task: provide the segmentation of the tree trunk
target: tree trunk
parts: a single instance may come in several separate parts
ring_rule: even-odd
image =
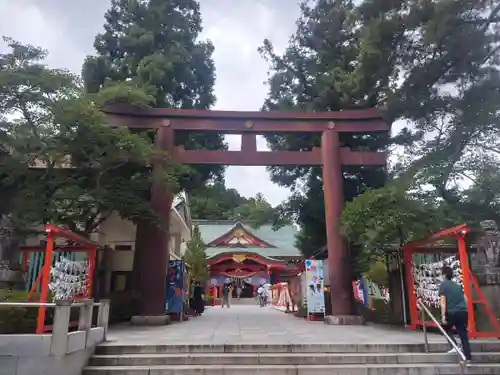
[[[0,223],[0,288],[8,287],[9,288],[22,290],[24,287],[24,280],[20,267],[17,249],[22,240],[15,228],[11,216],[3,214]]]

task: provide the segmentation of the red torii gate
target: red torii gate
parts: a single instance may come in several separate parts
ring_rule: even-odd
[[[39,284],[40,286],[40,293],[39,302],[46,303],[49,293],[50,274],[53,261],[53,256],[54,252],[83,252],[87,254],[86,260],[89,262],[88,287],[85,296],[80,296],[76,298],[92,298],[92,292],[98,244],[71,231],[51,224],[46,224],[43,229],[47,236],[47,240],[45,245],[31,246],[21,246],[18,250],[22,255],[22,272],[27,271],[29,253],[36,252],[44,252],[44,263],[30,289],[28,296],[28,301],[31,299]],[[44,333],[46,328],[45,323],[46,307],[38,307],[36,334],[40,334]],[[59,237],[74,243],[71,245],[57,245],[56,241]]]
[[[462,272],[464,291],[467,301],[469,336],[471,338],[500,338],[500,325],[481,290],[479,285],[472,272],[469,263],[465,238],[471,231],[467,224],[462,224],[457,226],[445,229],[435,233],[422,240],[409,243],[402,247],[408,293],[408,297],[410,305],[410,324],[407,328],[415,330],[420,325],[433,325],[433,322],[423,322],[419,317],[416,295],[414,289],[414,280],[412,271],[413,265],[413,254],[418,253],[432,253],[440,249],[429,246],[438,241],[447,238],[455,238],[457,242],[458,252],[458,258]],[[476,327],[474,308],[475,304],[484,306],[486,314],[494,329],[493,331],[485,332],[479,332]],[[474,299],[473,288],[478,297]]]
[[[353,315],[350,257],[339,228],[339,218],[343,204],[342,188],[343,182],[342,165],[368,165],[385,166],[387,155],[383,152],[355,151],[340,145],[339,132],[355,133],[388,132],[390,128],[377,109],[353,110],[335,112],[305,113],[210,111],[206,110],[134,108],[116,102],[102,109],[112,123],[134,129],[156,129],[156,146],[170,155],[172,163],[191,164],[246,165],[280,166],[291,165],[322,165],[323,175],[328,257],[332,297],[332,315],[343,316]],[[162,316],[164,311],[165,281],[165,266],[168,261],[169,219],[172,196],[157,178],[152,180],[151,201],[160,216],[165,218],[165,228],[155,228],[153,224],[139,223],[137,228],[135,264],[138,268],[138,287],[142,297],[141,312],[142,316]],[[175,131],[190,131],[197,132],[210,131],[225,134],[242,134],[241,151],[211,150],[187,150],[181,146],[175,146]],[[258,152],[256,145],[256,134],[291,133],[321,133],[321,147],[305,151],[282,151]],[[155,161],[153,166],[160,164],[166,161]]]

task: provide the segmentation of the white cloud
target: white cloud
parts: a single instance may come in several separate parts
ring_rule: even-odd
[[[263,83],[267,76],[267,65],[258,53],[257,48],[266,37],[275,43],[277,50],[282,50],[295,27],[294,21],[299,14],[298,0],[287,0],[285,5],[283,0],[201,0],[205,31],[201,37],[212,39],[216,49],[214,56],[217,72],[217,79],[215,91],[218,100],[215,108],[227,110],[259,110],[268,91]],[[109,5],[109,1],[99,0],[89,0],[83,2],[56,0],[25,0],[7,1],[0,1],[0,34],[10,36],[22,42],[44,47],[50,52],[47,62],[50,67],[66,68],[76,73],[80,73],[81,65],[86,55],[93,53],[93,43],[95,35],[101,31],[104,20],[103,15]],[[226,174],[227,186],[237,189],[244,196],[253,196],[260,191],[272,204],[278,204],[289,195],[289,191],[272,184],[264,167],[228,167]],[[232,149],[239,149],[239,137],[230,137],[229,142]],[[264,140],[259,138],[259,149],[263,149],[265,144]]]

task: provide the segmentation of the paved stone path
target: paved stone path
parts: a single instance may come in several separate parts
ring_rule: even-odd
[[[310,322],[276,310],[270,307],[262,308],[257,306],[237,305],[230,308],[211,307],[206,309],[205,313],[200,317],[193,318],[188,321],[160,327],[140,327],[122,326],[111,328],[108,337],[112,344],[128,345],[207,344],[215,345],[230,344],[404,344],[423,343],[423,334],[419,332],[412,332],[399,329],[370,326],[328,326],[321,322]],[[443,338],[437,335],[429,335],[429,342],[443,342]]]

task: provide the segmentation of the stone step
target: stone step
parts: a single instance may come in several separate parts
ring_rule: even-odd
[[[89,366],[84,369],[83,375],[193,375],[197,374],[212,375],[326,375],[460,375],[460,368],[458,364],[396,364],[346,365],[341,365],[222,365],[179,365],[157,366]],[[465,372],[468,375],[500,375],[500,364],[474,364],[471,368],[467,368]]]
[[[200,365],[326,365],[349,364],[406,364],[457,363],[458,359],[456,354],[431,353],[338,353],[210,353],[174,353],[169,354],[133,354],[111,355],[96,355],[91,358],[90,366],[135,366]],[[500,353],[490,352],[492,353],[474,353],[474,361],[478,363],[500,363]]]
[[[167,353],[420,353],[424,352],[424,344],[305,344],[301,345],[291,344],[272,344],[268,345],[262,344],[246,344],[202,345],[118,345],[108,341],[107,343],[100,345],[96,348],[96,354],[144,354]],[[473,352],[500,352],[500,341],[485,341],[481,342],[474,342],[471,344]],[[446,352],[449,348],[448,344],[444,343],[429,343],[429,352]]]

